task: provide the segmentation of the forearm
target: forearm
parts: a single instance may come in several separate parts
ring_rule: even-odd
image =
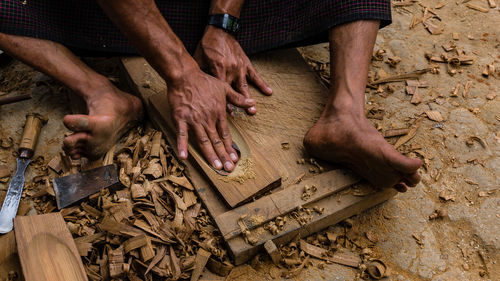
[[[185,74],[198,67],[198,65],[187,51],[181,41],[175,34],[161,14],[153,0],[98,0],[99,4],[104,11],[125,35],[139,52],[145,58],[167,83],[173,85]]]
[[[239,18],[242,6],[243,6],[244,0],[212,0],[211,5],[209,10],[209,14],[229,14],[231,15]]]

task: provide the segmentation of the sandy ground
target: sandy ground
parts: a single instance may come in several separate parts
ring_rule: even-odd
[[[410,155],[426,158],[426,169],[422,169],[423,181],[414,189],[353,218],[355,229],[361,233],[371,232],[379,241],[374,248],[376,255],[388,263],[392,271],[391,280],[500,280],[499,252],[500,244],[500,199],[498,189],[500,185],[500,67],[499,36],[500,16],[498,8],[490,9],[485,13],[467,8],[461,1],[441,1],[447,5],[434,10],[441,20],[436,22],[445,28],[441,35],[432,35],[420,24],[409,30],[413,15],[422,16],[422,9],[417,3],[401,8],[393,8],[393,24],[380,31],[375,50],[386,50],[384,61],[372,63],[374,73],[382,69],[390,75],[399,74],[429,67],[424,53],[431,53],[438,56],[445,51],[441,47],[451,41],[461,50],[477,59],[474,64],[460,67],[454,76],[449,75],[445,64],[439,64],[440,74],[425,73],[420,80],[428,84],[428,88],[421,88],[422,102],[416,105],[410,103],[411,97],[405,93],[404,82],[390,83],[396,88],[393,93],[380,95],[373,89],[366,94],[367,107],[383,108],[383,120],[371,119],[382,130],[409,126],[409,122],[431,110],[438,111],[445,120],[437,122],[424,117],[416,136],[402,150],[411,151]],[[49,78],[17,62],[0,70],[0,92],[31,92],[34,98],[30,101],[0,108],[0,136],[20,139],[25,112],[35,109],[41,113],[49,115],[50,119],[42,134],[43,148],[37,151],[37,155],[49,159],[58,152],[65,130],[60,121],[69,110],[63,89],[50,82]],[[358,271],[338,265],[327,265],[323,271],[314,266],[305,269],[295,280],[355,280]],[[247,265],[237,280],[269,280],[269,266],[261,266],[255,271]],[[306,58],[321,62],[329,61],[327,45],[323,44],[302,49]],[[13,150],[0,149],[0,163],[15,168]],[[429,216],[437,209],[447,210],[447,217],[429,221]],[[401,61],[394,69],[384,62],[388,56],[399,56]],[[486,78],[481,75],[486,65],[492,63],[496,68],[495,73]],[[485,8],[489,5],[486,0],[473,0],[468,3]],[[442,2],[425,0],[421,2],[424,6],[435,7]],[[450,96],[458,82],[462,85],[458,97]],[[466,98],[462,94],[467,80],[472,84]],[[205,280],[220,280],[217,276],[206,272]],[[458,32],[459,40],[452,40],[452,32]],[[440,200],[440,194],[449,196],[452,200]],[[27,175],[28,181],[37,171],[29,171]],[[6,190],[7,183],[0,183],[0,189]]]

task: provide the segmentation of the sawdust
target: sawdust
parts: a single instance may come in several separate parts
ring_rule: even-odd
[[[240,184],[243,184],[246,180],[251,179],[255,179],[257,175],[256,174],[253,168],[254,167],[254,163],[253,162],[250,158],[245,158],[247,159],[241,159],[238,163],[234,171],[232,172],[226,176],[219,176],[219,180],[223,181],[227,183],[232,182],[236,182]]]

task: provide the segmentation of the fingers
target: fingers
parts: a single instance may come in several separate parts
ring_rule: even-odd
[[[182,120],[177,122],[177,146],[179,159],[180,158],[184,160],[187,159],[188,153],[187,147],[188,145],[188,127],[186,122]]]
[[[246,78],[246,73],[245,71],[241,71],[237,79],[236,85],[236,89],[244,96],[248,99],[252,98],[251,97]],[[252,107],[247,108],[247,113],[252,115],[256,113],[256,107],[254,106],[250,106]]]
[[[255,106],[255,100],[251,98],[247,98],[243,95],[240,94],[235,91],[229,86],[226,87],[227,92],[226,93],[227,101],[239,107],[247,109],[253,106]]]
[[[225,149],[233,163],[236,163],[238,160],[238,155],[232,145],[233,145],[233,141],[228,128],[227,120],[224,115],[218,121],[217,125],[217,129],[224,145]]]
[[[208,127],[210,128],[205,128],[205,130],[211,142],[211,144],[217,155],[219,160],[218,161],[222,162],[225,171],[232,171],[234,168],[234,164],[227,151],[226,152],[226,148],[222,139],[219,135],[215,128],[212,128]],[[221,169],[215,165],[214,164],[215,167]]]
[[[250,66],[248,70],[248,74],[250,79],[257,87],[261,92],[267,95],[271,95],[273,91],[272,90],[263,79],[262,79],[253,66]]]

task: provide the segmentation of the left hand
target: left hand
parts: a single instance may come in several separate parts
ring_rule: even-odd
[[[207,71],[217,78],[230,84],[237,91],[248,99],[252,98],[251,97],[248,86],[247,79],[253,83],[261,92],[267,95],[272,95],[272,90],[264,81],[257,72],[239,44],[234,37],[223,30],[219,28],[209,25],[206,30],[204,36],[198,45],[194,55],[195,59],[203,70]],[[246,109],[248,114],[255,114],[256,110],[255,106]],[[232,114],[232,107],[228,103],[228,111]]]

